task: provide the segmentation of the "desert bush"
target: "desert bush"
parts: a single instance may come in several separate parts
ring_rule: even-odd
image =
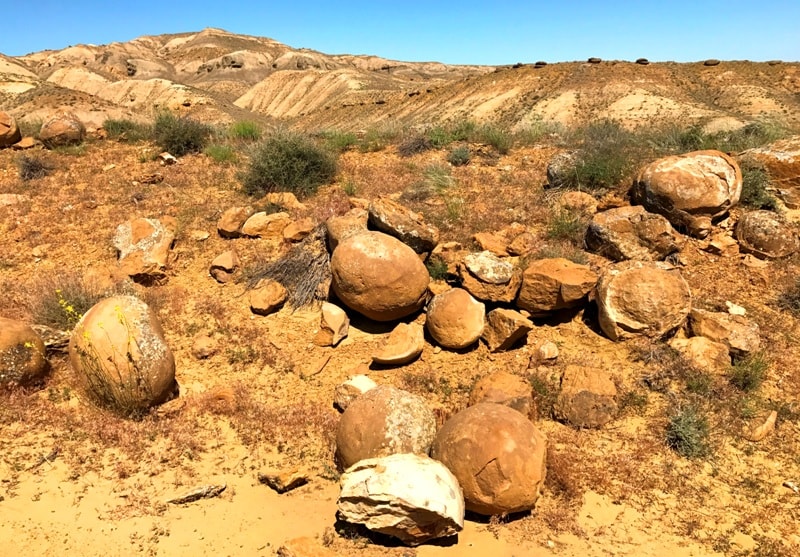
[[[752,392],[758,389],[765,379],[766,372],[770,364],[762,353],[755,353],[737,361],[731,368],[729,374],[729,378],[732,384],[739,389],[745,392]]]
[[[153,134],[156,144],[163,150],[177,157],[196,152],[201,152],[205,147],[213,131],[209,126],[188,117],[179,117],[170,112],[163,111],[158,114],[154,123]]]
[[[279,131],[269,136],[255,148],[250,158],[248,167],[240,176],[245,194],[256,196],[262,196],[268,192],[287,191],[302,197],[313,195],[322,184],[329,182],[335,177],[337,166],[336,157],[327,150],[319,146],[306,136],[284,131]]]
[[[153,131],[151,126],[126,119],[107,119],[103,124],[103,128],[106,132],[108,138],[122,142],[134,142],[151,139]]]
[[[491,124],[484,124],[475,131],[475,140],[484,143],[491,145],[499,154],[504,155],[509,152],[513,144],[513,136],[508,130],[499,126]]]
[[[234,140],[253,141],[257,141],[261,139],[262,135],[262,131],[261,127],[257,122],[249,121],[238,121],[233,123],[229,126],[227,136]]]
[[[788,130],[777,122],[766,120],[753,122],[733,131],[710,134],[707,148],[717,149],[724,152],[738,152],[753,148],[761,147],[788,135]]]
[[[428,138],[424,136],[415,134],[403,140],[397,147],[398,154],[402,157],[408,157],[430,150],[434,148],[434,143]]]
[[[707,417],[695,405],[685,405],[670,417],[666,430],[666,444],[678,454],[687,458],[695,458],[710,455],[711,448],[709,442],[710,427]]]
[[[19,176],[23,181],[38,179],[49,175],[53,170],[52,164],[41,156],[36,154],[22,154],[17,160],[17,165]]]
[[[450,150],[447,156],[447,161],[454,166],[464,166],[470,163],[471,156],[469,148],[465,145],[461,145]]]
[[[33,137],[37,139],[39,138],[39,133],[41,129],[43,123],[41,119],[35,118],[33,119],[26,119],[18,121],[18,125],[20,132],[23,137]]]
[[[478,126],[474,121],[467,119],[461,120],[454,123],[449,126],[449,134],[452,142],[458,142],[469,141],[475,133]]]
[[[551,214],[547,224],[546,237],[551,240],[562,240],[570,242],[576,245],[581,245],[588,225],[585,218],[579,213],[566,210],[559,210]]]
[[[435,126],[429,130],[428,130],[426,138],[431,146],[438,149],[445,147],[453,141],[453,136],[450,131],[450,130],[442,126]]]
[[[518,145],[534,145],[541,142],[545,137],[560,135],[564,130],[562,126],[555,122],[546,122],[538,118],[517,130],[514,135],[514,143]]]
[[[337,130],[327,130],[319,133],[319,137],[321,137],[326,148],[331,151],[340,153],[350,149],[358,144],[358,138],[356,134],[352,132],[348,132]]]
[[[86,279],[75,273],[65,272],[57,274],[41,275],[29,289],[27,305],[35,323],[61,330],[71,330],[88,310],[105,297],[108,293],[96,283]]]
[[[570,189],[596,191],[612,189],[631,176],[642,160],[644,155],[640,141],[634,133],[626,130],[616,122],[608,120],[593,123],[577,131],[577,136],[583,139],[575,155],[573,172],[565,173],[564,186]]]
[[[745,159],[740,162],[743,180],[740,203],[745,206],[754,209],[763,209],[773,211],[777,211],[779,206],[776,198],[770,194],[767,190],[769,183],[769,177],[766,170],[762,164],[750,159]]]
[[[800,279],[796,279],[784,288],[783,289],[778,296],[777,302],[780,308],[791,313],[796,317],[800,318]]]
[[[445,280],[448,275],[448,265],[444,260],[437,256],[432,256],[424,263],[432,280]]]
[[[531,260],[539,259],[562,258],[577,264],[584,265],[589,263],[589,259],[587,253],[570,242],[552,242],[544,245],[534,252],[530,257]]]
[[[219,144],[213,144],[206,147],[203,151],[204,154],[213,160],[218,163],[230,163],[236,161],[237,157],[234,148],[229,145]]]

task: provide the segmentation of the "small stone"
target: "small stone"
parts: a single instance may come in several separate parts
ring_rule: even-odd
[[[404,365],[416,359],[421,354],[424,347],[424,330],[422,325],[415,323],[399,323],[390,334],[385,343],[372,357],[372,361],[377,364],[384,365]]]
[[[704,250],[715,255],[726,257],[732,257],[739,254],[739,243],[728,233],[721,232],[712,234],[711,238]]]
[[[283,231],[283,237],[286,241],[293,242],[300,242],[314,230],[315,226],[314,220],[310,218],[304,218],[297,221],[290,222]]]
[[[775,425],[777,417],[777,411],[773,410],[769,414],[766,419],[752,427],[745,429],[744,434],[745,438],[753,442],[759,442],[766,438],[775,429]]]
[[[489,312],[486,316],[486,321],[482,336],[488,347],[491,352],[505,351],[511,348],[520,340],[526,336],[529,331],[533,329],[533,323],[519,312],[508,309],[498,308]]]
[[[206,359],[214,355],[218,350],[218,342],[212,337],[207,334],[201,333],[194,337],[191,351],[194,357],[198,359]]]
[[[157,161],[164,166],[173,165],[178,162],[177,158],[165,151],[157,155]]]
[[[207,240],[210,236],[209,232],[202,230],[192,230],[190,233],[190,238],[194,241],[201,242]]]
[[[266,485],[278,493],[282,494],[307,484],[309,481],[309,474],[305,471],[295,468],[287,470],[272,470],[257,474],[259,482]]]
[[[340,412],[344,412],[354,400],[363,394],[378,386],[372,379],[365,375],[360,374],[351,377],[341,384],[337,386],[334,392],[334,397],[333,404]]]
[[[306,209],[306,206],[298,200],[294,193],[290,192],[269,192],[259,201],[259,205],[274,205],[282,208],[285,210],[293,210],[302,211]]]
[[[536,355],[539,361],[549,361],[556,360],[559,355],[559,350],[557,345],[551,341],[544,341],[536,350]]]
[[[733,315],[746,316],[746,309],[743,307],[728,301],[725,302],[729,314]]]
[[[275,213],[258,212],[250,216],[242,226],[241,231],[242,235],[255,238],[283,238],[283,232],[291,223],[291,219],[288,213],[281,212]]]
[[[275,280],[267,279],[262,279],[249,294],[250,309],[254,314],[265,316],[278,311],[284,304],[288,297],[288,293],[284,286]]]
[[[318,346],[336,346],[343,339],[347,336],[349,329],[349,319],[345,311],[337,306],[327,302],[323,302],[321,310],[320,325],[320,329],[314,339],[314,343]]]
[[[240,262],[235,250],[228,250],[217,256],[212,262],[210,268],[210,275],[216,280],[221,283],[229,281],[233,273],[238,269]]]
[[[253,211],[251,207],[234,207],[225,211],[221,216],[217,224],[217,229],[220,236],[224,238],[236,238],[241,236],[241,228]]]

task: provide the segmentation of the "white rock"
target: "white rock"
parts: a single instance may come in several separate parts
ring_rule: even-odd
[[[355,398],[376,387],[377,383],[367,376],[362,374],[350,377],[336,388],[334,394],[334,406],[343,412]]]

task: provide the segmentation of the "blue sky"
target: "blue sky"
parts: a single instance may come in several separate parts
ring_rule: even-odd
[[[372,54],[396,60],[483,64],[512,64],[517,62],[582,60],[591,56],[629,61],[643,56],[653,61],[694,61],[708,58],[800,61],[800,0],[775,1],[705,0],[661,2],[605,1],[419,1],[415,0],[320,2],[297,0],[270,2],[227,0],[164,1],[8,0],[0,11],[4,27],[0,35],[0,53],[14,55],[84,43],[103,44],[115,41],[126,41],[142,35],[198,31],[206,27],[222,28],[231,32],[269,37],[297,48],[304,47],[328,53]]]

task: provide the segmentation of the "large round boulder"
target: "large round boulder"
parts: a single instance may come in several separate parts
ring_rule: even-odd
[[[369,390],[351,402],[343,414],[338,426],[336,438],[338,461],[342,468],[348,468],[360,460],[402,453],[427,454],[436,432],[436,420],[433,412],[422,398],[411,393],[389,386],[380,386]]]
[[[426,328],[433,339],[444,348],[455,349],[465,348],[476,342],[483,332],[485,323],[485,306],[470,295],[466,290],[459,288],[455,288],[434,296],[428,306],[427,313]]]
[[[39,134],[39,138],[44,144],[48,148],[78,144],[83,142],[86,132],[85,126],[74,114],[67,112],[62,112],[45,121],[40,130]]]
[[[33,329],[24,323],[10,319],[0,317],[0,386],[26,386],[34,383],[44,375],[47,369],[47,362],[45,356],[45,346],[43,341]]]
[[[332,288],[340,300],[350,308],[376,321],[391,321],[407,316],[419,310],[425,302],[430,278],[427,270],[417,254],[411,248],[392,236],[378,232],[365,232],[348,237],[341,241],[334,251],[331,260]]]
[[[491,403],[479,403],[460,412],[447,421],[437,434],[431,449],[431,456],[446,465],[457,478],[463,490],[467,510],[485,515],[496,515],[532,509],[538,499],[545,475],[546,463],[546,438],[523,414],[507,406]]]
[[[15,118],[6,112],[0,110],[0,148],[8,147],[16,143],[21,140],[21,133]]]
[[[691,309],[691,294],[687,283],[677,270],[668,269],[655,264],[633,262],[613,266],[604,273],[598,282],[596,290],[596,298],[600,326],[605,334],[613,340],[639,334],[652,337],[660,337],[682,325],[686,319]]]
[[[759,210],[743,214],[738,221],[735,231],[736,238],[739,244],[740,251],[751,254],[763,259],[776,259],[786,257],[796,252],[799,246],[797,232],[778,215],[770,211]]]
[[[80,379],[88,395],[99,405],[123,415],[139,415],[151,407],[166,401],[176,390],[174,357],[165,340],[163,331],[156,315],[143,301],[133,296],[114,296],[103,300],[91,308],[77,324],[72,334],[69,347],[70,363]]]
[[[724,216],[730,208],[738,203],[742,188],[742,174],[739,166],[734,159],[724,153],[714,150],[705,150],[661,158],[649,164],[642,169],[634,182],[633,197],[649,211],[663,215],[675,226],[686,230],[695,237],[706,237],[710,231],[712,220]]]

